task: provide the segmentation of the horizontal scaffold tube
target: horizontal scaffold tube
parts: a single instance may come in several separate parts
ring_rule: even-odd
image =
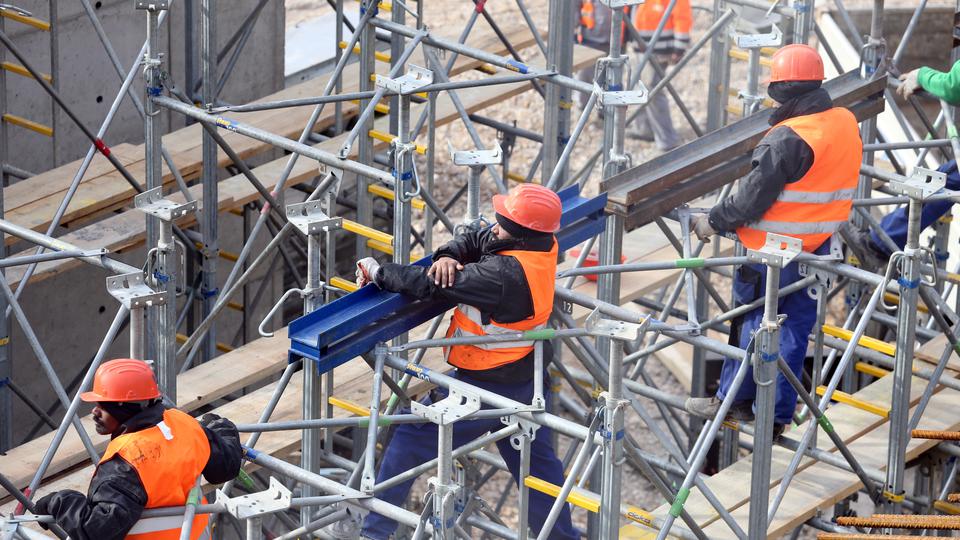
[[[7,233],[42,247],[55,251],[85,251],[77,246],[18,225],[0,218],[0,231]],[[143,270],[110,258],[105,255],[88,257],[79,257],[80,261],[106,269],[117,274],[124,274],[138,272]]]
[[[632,263],[616,265],[607,265],[569,269],[557,273],[558,278],[574,276],[598,274],[664,270],[695,268],[706,268],[747,264],[749,260],[745,257],[696,258],[683,258],[670,261],[641,263]]]

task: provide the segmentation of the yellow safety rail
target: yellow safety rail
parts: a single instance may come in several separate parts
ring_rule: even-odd
[[[53,137],[53,129],[50,127],[27,119],[22,117],[7,113],[3,115],[2,119],[12,125],[16,125],[48,137]]]
[[[30,79],[34,78],[32,74],[22,65],[7,61],[3,61],[0,65],[3,69]],[[52,77],[47,74],[41,74],[42,78],[48,82],[52,82]]]
[[[375,51],[374,54],[375,60],[386,63],[390,63],[392,57],[388,54],[380,51]],[[347,43],[343,41],[338,42],[338,46],[341,50],[345,50],[347,46]],[[353,51],[354,54],[360,54],[361,50],[360,46],[358,44],[354,46]]]
[[[391,134],[376,130],[369,130],[368,135],[372,138],[384,142],[391,143],[396,137]],[[421,155],[425,155],[426,151],[426,146],[419,144],[415,144],[415,151]]]
[[[525,183],[527,178],[519,174],[511,172],[508,172],[506,176],[508,180],[511,180],[520,183]]]
[[[389,106],[383,103],[377,103],[375,106],[375,111],[382,114],[389,114]],[[360,100],[350,100],[350,102],[358,105],[360,104]]]
[[[392,243],[385,243],[372,239],[368,239],[366,243],[367,247],[386,254],[393,255],[393,248]],[[410,262],[413,263],[423,258],[423,253],[415,252],[410,254]]]
[[[49,31],[51,27],[50,23],[40,19],[22,14],[13,9],[4,7],[0,7],[0,16],[25,24],[44,31]]]
[[[230,352],[234,350],[234,348],[230,346],[223,343],[217,342],[216,345],[217,350],[221,352],[226,353]],[[187,336],[183,334],[177,333],[176,335],[176,339],[178,343],[183,343],[187,341]]]
[[[888,304],[899,305],[899,295],[888,292],[884,292],[884,301],[888,303]],[[916,306],[918,311],[924,313],[929,313],[927,308],[924,304],[920,303]]]
[[[222,249],[219,253],[219,257],[232,262],[237,262],[239,258],[237,254],[227,251],[222,251]],[[203,244],[200,242],[195,242],[195,246],[199,249],[203,249]]]
[[[392,244],[393,239],[392,235],[377,230],[348,219],[342,219],[342,223],[341,228],[369,239],[376,240],[382,243]]]
[[[738,60],[749,61],[749,52],[737,49],[732,49],[728,52],[730,57]],[[760,65],[764,67],[770,67],[772,64],[772,60],[761,55],[760,60]]]
[[[354,403],[338,398],[332,396],[328,398],[328,403],[333,406],[347,411],[359,416],[369,416],[369,410],[366,408]]]
[[[340,277],[335,276],[330,280],[329,284],[332,286],[348,292],[353,292],[359,289],[356,283]]]
[[[863,336],[859,341],[858,345],[890,356],[894,356],[896,348],[894,344],[888,343],[871,337]],[[853,336],[853,332],[842,328],[831,325],[822,325],[823,333],[849,342]]]
[[[857,362],[855,365],[855,370],[862,373],[873,376],[873,377],[880,378],[890,373],[891,372],[887,370],[864,362]]]
[[[601,506],[599,498],[595,494],[579,492],[576,487],[567,495],[566,502],[594,513],[598,513]],[[528,475],[524,480],[524,486],[555,498],[560,495],[561,487],[541,479]],[[653,516],[642,509],[634,506],[623,505],[620,511],[621,515],[634,522],[654,528]]]
[[[857,408],[884,418],[888,418],[889,414],[889,408],[865,401],[856,397],[841,391],[835,390],[831,400]],[[818,386],[816,390],[817,395],[822,396],[826,390],[826,386]]]
[[[369,193],[390,200],[395,200],[395,193],[390,189],[384,186],[377,184],[369,184],[367,189]],[[417,210],[425,210],[426,204],[421,198],[414,198],[411,202],[412,207]]]

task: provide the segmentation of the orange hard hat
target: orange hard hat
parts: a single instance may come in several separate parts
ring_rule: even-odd
[[[159,398],[161,394],[150,366],[144,361],[133,359],[115,359],[103,363],[97,370],[95,374],[92,391],[84,392],[80,395],[81,400],[87,402],[128,402],[149,400]]]
[[[521,184],[510,191],[508,195],[494,195],[493,204],[495,211],[521,226],[538,232],[553,233],[559,230],[562,211],[562,204],[557,194],[550,189],[538,184]]]
[[[771,77],[769,82],[805,81],[824,81],[824,66],[820,54],[811,46],[804,44],[791,44],[781,48],[772,56]]]

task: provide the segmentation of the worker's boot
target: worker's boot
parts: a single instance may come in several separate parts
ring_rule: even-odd
[[[348,511],[348,516],[341,520],[326,526],[321,531],[335,540],[359,540],[361,537],[360,533],[362,524],[362,518],[354,513]]]
[[[688,398],[684,404],[684,408],[691,414],[702,418],[711,419],[715,418],[719,410],[722,401],[715,396],[707,398]],[[752,410],[752,402],[748,401],[741,401],[733,404],[727,415],[727,419],[742,422],[749,422],[753,421],[754,417]]]
[[[855,255],[859,262],[862,269],[875,273],[880,271],[887,266],[888,257],[875,248],[869,232],[856,229],[848,222],[844,222],[839,229],[839,233],[850,250]]]

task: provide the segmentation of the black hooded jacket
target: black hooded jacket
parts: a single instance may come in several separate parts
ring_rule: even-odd
[[[498,239],[489,228],[459,235],[433,253],[433,261],[446,256],[465,266],[463,270],[457,272],[452,286],[445,288],[437,286],[424,267],[389,263],[382,265],[376,277],[377,284],[385,290],[407,294],[419,299],[441,299],[456,303],[463,303],[477,308],[485,321],[491,318],[502,323],[513,323],[527,319],[535,313],[532,295],[521,264],[516,258],[499,254],[505,250],[551,251],[554,240],[553,234],[527,238]],[[485,371],[457,370],[479,380],[509,383],[524,382],[532,379],[534,370],[533,353],[518,361]],[[550,358],[550,351],[544,347],[544,358]],[[543,279],[553,280],[555,276],[543,276]]]
[[[808,172],[814,161],[814,151],[794,130],[786,126],[772,128],[764,137],[752,153],[752,170],[741,180],[738,190],[711,209],[709,220],[711,227],[720,232],[732,231],[745,224],[759,220],[774,203],[787,184],[797,182]],[[819,88],[785,102],[775,110],[769,121],[773,125],[794,117],[819,113],[833,108],[833,102],[826,90]]]
[[[118,455],[98,466],[92,478],[86,496],[74,490],[64,490],[51,495],[38,511],[51,514],[73,540],[121,540],[139,519],[147,501],[147,494],[136,470]],[[236,426],[227,419],[209,415],[213,420],[205,418],[203,429],[210,446],[210,455],[202,476],[211,483],[220,484],[235,478],[241,466],[242,450]],[[158,401],[126,421],[111,437],[143,430],[157,425],[163,418],[163,412],[168,408]]]

